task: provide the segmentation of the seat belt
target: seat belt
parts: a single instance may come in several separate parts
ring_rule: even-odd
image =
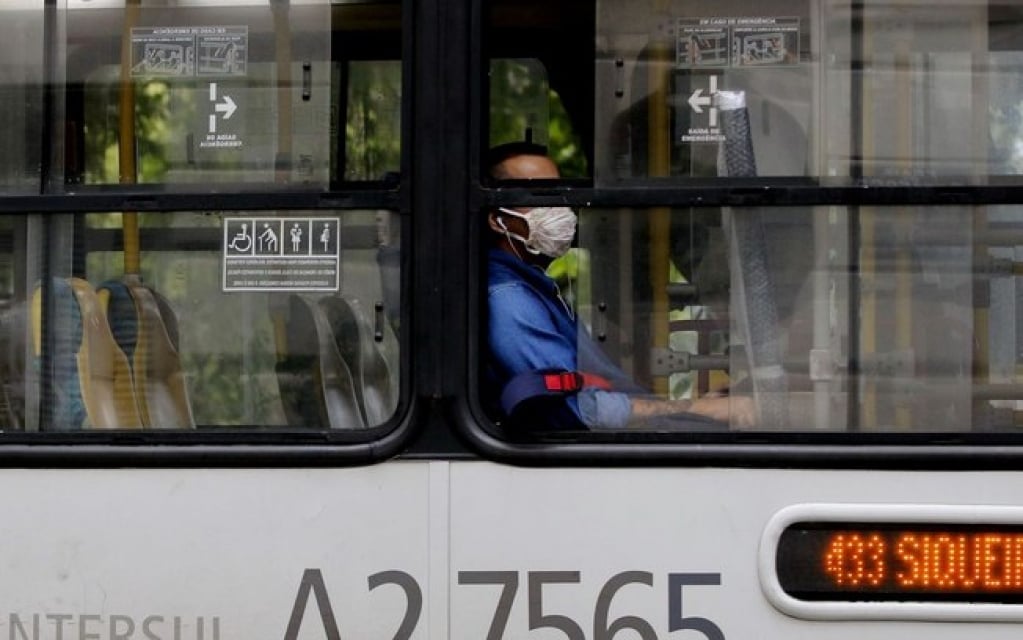
[[[611,390],[611,383],[606,379],[598,375],[582,372],[555,369],[529,371],[516,375],[505,386],[501,394],[500,403],[505,415],[512,416],[517,408],[525,401],[542,397],[562,397],[574,394],[588,387]]]

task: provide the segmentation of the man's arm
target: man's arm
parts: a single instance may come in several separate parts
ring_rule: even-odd
[[[694,401],[684,400],[665,400],[661,399],[632,397],[629,425],[640,425],[645,421],[653,418],[684,413],[692,413],[738,426],[753,426],[755,419],[755,406],[750,397],[703,397]]]

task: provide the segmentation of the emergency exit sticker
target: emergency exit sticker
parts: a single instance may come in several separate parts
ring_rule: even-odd
[[[138,78],[158,78],[171,82],[171,90],[183,96],[178,101],[182,104],[196,104],[199,122],[191,131],[201,151],[226,149],[239,150],[244,146],[244,107],[241,97],[249,67],[248,59],[249,37],[247,26],[194,26],[132,27],[131,32],[131,76]],[[241,108],[242,114],[234,117]]]
[[[729,69],[743,68],[747,69],[768,68],[799,64],[800,19],[793,17],[752,16],[748,17],[721,17],[681,18],[676,21],[676,69],[674,80],[675,103],[678,107],[673,136],[675,144],[722,143],[726,137],[720,125],[719,91],[724,91]]]
[[[164,27],[132,27],[131,32],[132,76],[144,77],[246,76],[248,68],[248,26],[168,26]]]
[[[224,292],[237,291],[339,291],[340,284],[339,218],[249,218],[225,218],[223,228],[223,288]]]
[[[799,40],[800,18],[786,17],[753,16],[749,17],[711,17],[678,19],[676,25],[676,67],[681,68],[712,68],[792,65],[799,63]]]

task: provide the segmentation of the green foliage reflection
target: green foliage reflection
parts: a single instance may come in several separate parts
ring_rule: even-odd
[[[490,61],[490,122],[489,143],[490,147],[509,142],[528,140],[547,146],[564,177],[585,177],[588,173],[586,158],[579,138],[557,92],[550,89],[545,68],[539,61],[530,59],[501,59]]]

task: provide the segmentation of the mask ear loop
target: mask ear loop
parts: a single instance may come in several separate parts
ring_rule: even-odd
[[[498,225],[502,229],[507,240],[514,253],[520,260],[524,261],[521,255],[518,251],[515,245],[516,244],[500,215],[496,215],[495,219]]]

